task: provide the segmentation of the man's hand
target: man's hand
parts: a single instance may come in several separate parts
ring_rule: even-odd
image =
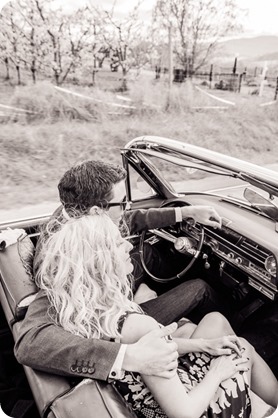
[[[205,206],[195,205],[193,206],[185,206],[181,207],[182,217],[184,219],[188,218],[192,218],[197,222],[201,224],[211,226],[215,228],[221,228],[222,221],[220,216],[213,207],[209,206]]]
[[[241,351],[242,347],[242,345],[239,338],[235,335],[228,335],[230,336],[219,337],[221,338],[210,339],[206,339],[202,340],[202,350],[214,356],[226,355],[230,355],[234,353],[235,353],[240,357],[242,357]]]
[[[132,371],[147,375],[153,375],[167,378],[171,378],[176,374],[178,353],[177,350],[177,344],[171,340],[167,342],[167,337],[177,329],[177,324],[173,323],[163,328],[156,329],[143,336],[136,343],[127,345],[127,349],[123,363],[123,370]]]

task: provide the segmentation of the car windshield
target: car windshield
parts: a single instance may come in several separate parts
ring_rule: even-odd
[[[266,213],[265,208],[270,207],[278,207],[278,198],[269,194],[268,192],[246,180],[246,178],[237,178],[230,173],[226,172],[221,173],[218,169],[215,168],[216,173],[213,172],[213,167],[208,165],[201,168],[197,168],[197,163],[192,161],[188,161],[188,165],[179,165],[175,162],[169,161],[153,156],[148,156],[147,159],[151,165],[156,167],[158,175],[166,180],[177,194],[200,192],[212,193],[223,196],[232,202],[244,203],[257,208],[262,212]],[[253,191],[254,194],[246,193],[246,190]]]

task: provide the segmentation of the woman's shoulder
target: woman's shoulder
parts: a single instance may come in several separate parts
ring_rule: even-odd
[[[133,343],[139,340],[143,336],[149,332],[160,327],[160,326],[156,320],[150,316],[138,313],[133,313],[127,315],[122,328],[121,335],[121,342],[128,344]]]

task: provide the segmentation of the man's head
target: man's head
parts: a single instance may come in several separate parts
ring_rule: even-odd
[[[94,205],[105,207],[110,200],[115,200],[115,191],[118,186],[126,177],[126,172],[122,167],[99,161],[88,160],[75,165],[65,172],[58,185],[59,194],[61,202],[69,215],[76,212],[81,213],[86,213]],[[123,195],[118,198],[122,199]]]

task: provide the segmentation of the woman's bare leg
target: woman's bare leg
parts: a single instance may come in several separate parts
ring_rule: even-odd
[[[226,335],[231,335],[235,333],[230,324],[228,320],[221,314],[217,312],[213,312],[204,316],[204,318],[200,321],[192,335],[191,338],[205,338],[209,339],[222,337]]]
[[[244,339],[240,337],[241,344],[244,349],[244,355],[250,359],[250,367],[251,371],[250,382],[252,391],[260,397],[267,403],[275,408],[278,406],[278,382],[268,365],[258,354],[250,343]],[[190,338],[216,338],[228,335],[235,334],[227,319],[219,313],[215,312],[208,314],[202,319]]]
[[[178,338],[184,338],[188,339],[192,337],[193,334],[197,327],[197,325],[193,323],[186,323],[177,329],[172,335],[173,337]]]
[[[197,326],[196,324],[195,324],[190,320],[186,318],[181,318],[178,322],[178,327],[176,331],[172,334],[172,336],[178,338],[182,338],[189,339],[192,335],[195,330],[196,330]]]
[[[276,378],[267,364],[257,352],[253,347],[253,351],[251,359],[252,359],[251,382],[251,389],[268,404],[276,409],[278,405],[278,383]]]

